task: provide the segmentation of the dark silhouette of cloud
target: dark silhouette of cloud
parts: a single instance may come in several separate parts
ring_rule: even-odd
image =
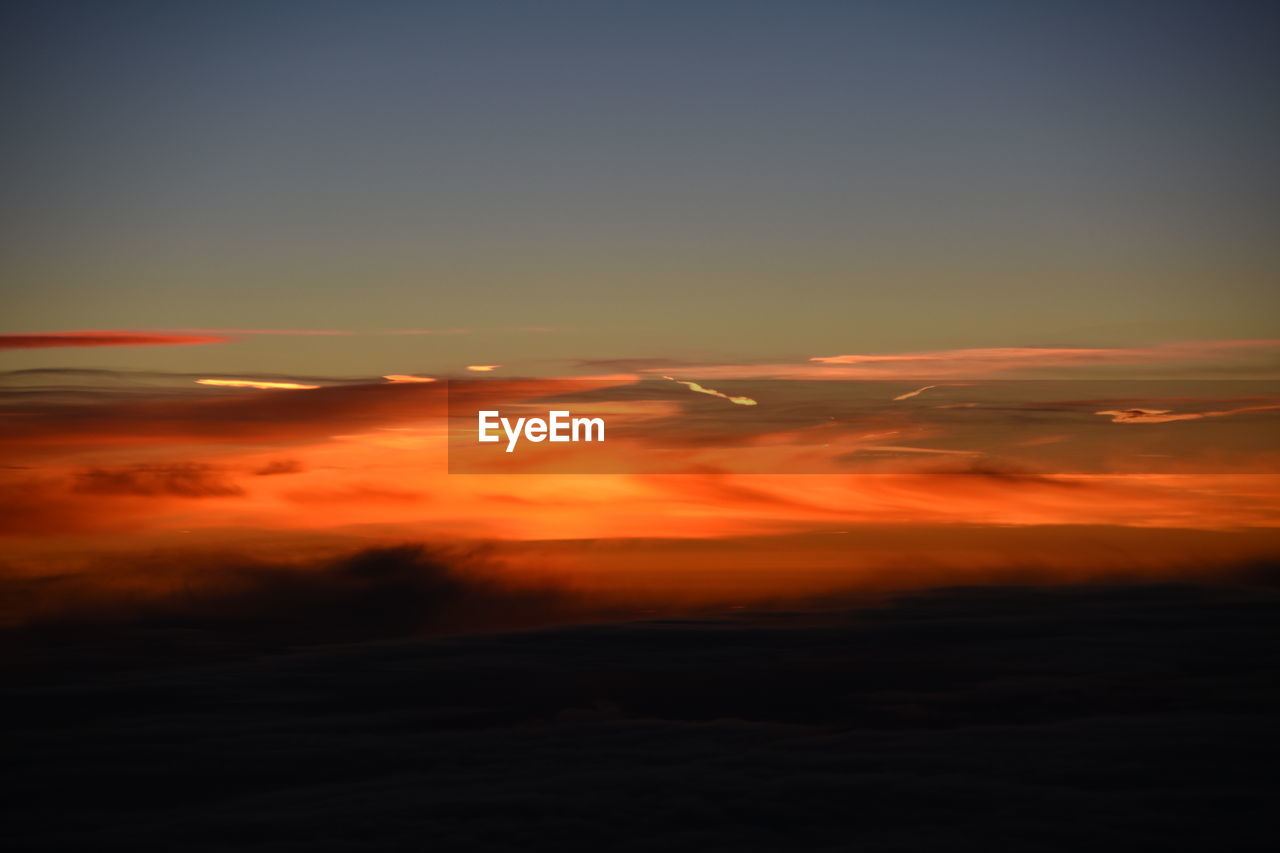
[[[52,645],[35,643],[47,652],[67,639],[74,641],[95,636],[131,644],[132,639],[169,635],[205,648],[208,643],[255,647],[260,644],[341,642],[543,624],[571,611],[569,600],[554,590],[518,588],[491,580],[480,570],[486,558],[476,549],[435,550],[416,544],[372,548],[330,558],[278,563],[227,553],[133,555],[116,559],[103,558],[83,572],[31,578],[12,573],[0,577],[7,598],[24,605],[9,618],[29,638],[56,638]],[[146,641],[135,647],[146,663]]]
[[[216,622],[255,624],[294,608],[286,635],[350,639],[379,624],[385,637],[419,629],[425,601],[472,602],[477,613],[493,603],[416,549],[384,549],[336,561],[313,579],[269,569],[245,570],[246,585],[150,622],[153,669],[114,671],[110,666],[11,668],[0,691],[11,720],[10,780],[0,838],[10,849],[381,850],[431,846],[452,850],[892,851],[1269,850],[1276,759],[1274,649],[1280,594],[1264,586],[1138,585],[945,589],[913,594],[873,609],[682,618],[426,640],[383,641],[292,650],[212,664],[192,651],[166,655],[163,638]]]
[[[188,463],[160,465],[140,465],[117,469],[94,468],[79,473],[72,491],[87,494],[153,496],[164,495],[190,498],[223,497],[241,495],[244,490],[224,478],[224,473],[210,465]]]

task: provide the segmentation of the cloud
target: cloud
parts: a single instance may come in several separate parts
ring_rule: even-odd
[[[176,328],[157,330],[164,332],[229,335],[311,336],[346,336],[355,334],[354,332],[342,330],[269,329],[245,329],[241,328],[223,329]]]
[[[1075,371],[1121,367],[1134,368],[1177,367],[1196,370],[1276,373],[1280,368],[1275,362],[1275,352],[1280,349],[1280,339],[1222,340],[1175,342],[1132,347],[991,347],[881,354],[849,354],[813,357],[802,363],[750,363],[701,365],[695,372],[701,378],[855,379],[928,379],[942,377],[979,378],[1029,371]],[[644,373],[670,373],[669,369],[645,366],[637,368]]]
[[[206,388],[195,380],[209,378],[207,374],[152,370],[133,370],[78,368],[36,368],[0,372],[0,404],[28,406],[33,404],[81,402],[87,404],[96,402],[121,403],[131,399],[139,402],[190,399],[210,399]],[[326,376],[301,376],[290,374],[255,373],[251,376],[225,375],[217,378],[256,382],[275,382],[294,385],[321,386],[352,386],[366,384],[381,384],[381,379]]]
[[[9,613],[31,627],[50,623],[62,632],[72,626],[150,624],[159,620],[224,637],[312,643],[412,636],[451,630],[471,630],[539,624],[568,611],[567,599],[553,588],[507,582],[486,567],[486,556],[476,548],[430,548],[420,542],[351,550],[325,557],[300,560],[266,560],[211,550],[118,557],[98,555],[85,571],[35,579],[0,573],[0,583],[27,603],[20,613]]]
[[[870,524],[1012,526],[1101,524],[1215,530],[1276,525],[1276,478],[1155,476],[1030,479],[952,475],[971,468],[967,451],[999,444],[1023,472],[1081,470],[1050,465],[1079,448],[1097,445],[1081,428],[1103,435],[1123,458],[1087,470],[1114,471],[1132,456],[1131,429],[1115,430],[1090,412],[1115,406],[1102,403],[1037,420],[1038,433],[1016,426],[1023,413],[958,411],[977,420],[971,434],[920,421],[933,413],[891,403],[879,385],[868,391],[873,416],[829,419],[804,401],[728,411],[666,381],[638,385],[624,379],[514,381],[490,377],[452,383],[453,403],[466,407],[545,406],[550,397],[599,406],[620,424],[604,449],[611,473],[539,476],[537,467],[498,468],[485,478],[450,475],[444,382],[331,385],[307,391],[258,390],[173,396],[168,389],[108,388],[88,397],[15,399],[0,418],[0,464],[29,467],[4,473],[3,527],[16,548],[35,548],[34,538],[52,532],[93,536],[119,527],[122,545],[191,530],[185,537],[213,538],[218,530],[309,531],[311,535],[363,535],[361,529],[407,538],[430,536],[525,540],[668,537],[709,540],[735,535]],[[242,494],[202,502],[197,513],[189,498],[133,467],[191,463],[208,466]],[[1234,446],[1209,472],[1274,470],[1274,461]],[[1017,448],[1014,441],[1071,432],[1077,441]],[[1171,471],[1195,472],[1195,459],[1176,458]],[[1177,452],[1178,445],[1136,447],[1137,452]],[[1223,409],[1252,404],[1214,402],[1200,409]],[[80,477],[94,468],[127,475]],[[726,420],[753,422],[741,431],[725,427]],[[677,472],[651,478],[637,471]]]
[[[943,362],[957,360],[972,362],[988,362],[996,364],[1049,362],[1113,360],[1119,358],[1134,357],[1136,351],[1116,348],[993,347],[882,355],[844,355],[825,357],[812,357],[810,361],[823,364],[877,364],[909,362]]]
[[[1238,408],[1229,410],[1196,412],[1175,414],[1171,410],[1134,408],[1123,410],[1107,410],[1095,412],[1096,415],[1111,416],[1112,423],[1145,423],[1149,424],[1193,420],[1215,417],[1224,417],[1249,412],[1279,410],[1280,405],[1265,405]]]
[[[206,334],[170,334],[122,331],[71,331],[5,335],[0,335],[0,349],[36,349],[66,347],[161,346],[210,344],[228,342],[233,339],[222,335]]]
[[[21,415],[0,417],[0,459],[74,456],[92,447],[130,448],[140,452],[160,448],[182,448],[188,445],[283,445],[323,441],[335,433],[347,434],[408,422],[417,422],[446,413],[442,383],[380,383],[325,386],[302,393],[292,390],[265,390],[248,393],[207,394],[193,388],[191,393],[175,396],[171,388],[122,392],[106,385],[97,392],[68,399],[51,393],[35,400],[20,399]]]
[[[924,392],[939,387],[936,385],[927,385],[899,395],[892,398],[893,401],[901,401],[915,397]]]
[[[392,383],[429,383],[438,381],[434,378],[405,374],[389,374],[382,377],[385,380]]]
[[[299,460],[293,459],[276,459],[268,462],[252,472],[258,476],[270,476],[300,473],[305,469],[303,465]]]
[[[210,378],[200,378],[194,380],[197,384],[238,388],[249,388],[269,390],[311,390],[321,387],[316,385],[298,383],[260,380],[226,379]]]
[[[470,365],[466,366],[467,370],[475,372],[490,372],[498,369],[501,365],[478,365]]]
[[[452,559],[393,552],[358,555],[308,576],[248,565],[221,590],[196,584],[114,623],[81,618],[26,629],[13,638],[37,666],[12,667],[1,689],[12,729],[6,841],[18,849],[305,849],[415,849],[427,836],[444,849],[614,849],[683,853],[712,850],[990,850],[993,846],[1058,853],[1094,848],[1266,850],[1274,759],[1276,596],[1264,590],[1153,584],[949,589],[818,612],[666,613],[671,618],[426,640],[394,638],[447,623],[449,612],[554,610],[556,603],[459,586]],[[296,639],[344,643],[262,654]]]
[[[731,396],[716,390],[707,388],[696,382],[676,379],[670,376],[664,376],[663,378],[687,387],[692,391],[720,398],[728,401],[736,405],[747,406],[753,406],[757,405],[757,401],[751,398],[743,396]]]
[[[95,468],[77,473],[73,491],[81,494],[154,496],[162,495],[186,498],[228,497],[244,494],[242,489],[224,479],[222,472],[211,465],[193,464],[141,465],[117,469]]]

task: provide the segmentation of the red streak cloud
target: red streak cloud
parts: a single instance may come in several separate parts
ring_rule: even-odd
[[[51,332],[8,335],[0,335],[0,349],[35,349],[65,347],[150,346],[208,344],[230,342],[232,338],[219,335],[201,334],[180,334],[93,330],[89,331]]]

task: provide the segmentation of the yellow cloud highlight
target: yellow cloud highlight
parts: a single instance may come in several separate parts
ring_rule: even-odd
[[[434,378],[403,374],[389,374],[382,377],[386,381],[392,383],[429,383],[438,381]]]
[[[316,389],[320,387],[316,385],[286,382],[203,378],[195,380],[196,383],[205,385],[225,387],[237,387],[261,389],[305,390]]]
[[[751,406],[757,405],[757,401],[751,398],[743,396],[730,396],[716,390],[707,388],[695,382],[675,379],[669,376],[664,376],[663,378],[686,386],[693,391],[724,399],[736,405]]]
[[[900,401],[912,398],[920,394],[925,391],[939,387],[936,385],[927,385],[912,391],[893,397],[893,401]]]
[[[465,369],[475,372],[490,372],[502,366],[500,365],[468,365]]]

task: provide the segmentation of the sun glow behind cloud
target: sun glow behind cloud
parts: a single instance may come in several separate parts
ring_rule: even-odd
[[[1088,529],[1100,544],[1067,549],[1081,565],[1113,565],[1116,531],[1182,531],[1179,549],[1126,556],[1152,566],[1260,555],[1273,544],[1280,525],[1280,477],[1255,474],[1249,458],[1222,464],[1217,475],[1155,474],[1040,476],[976,469],[963,476],[932,473],[930,466],[966,464],[966,448],[923,445],[940,428],[926,420],[935,407],[898,407],[877,387],[873,395],[890,414],[887,422],[783,421],[735,443],[687,441],[678,449],[685,473],[558,475],[506,471],[473,478],[446,473],[445,383],[407,374],[387,374],[386,378],[323,386],[303,381],[206,378],[197,382],[243,393],[138,398],[136,386],[107,387],[74,403],[19,397],[21,407],[0,420],[0,498],[5,506],[3,529],[18,556],[50,552],[53,540],[152,548],[179,535],[184,543],[212,543],[230,535],[246,541],[367,540],[491,541],[512,543],[672,541],[716,543],[748,537],[804,537],[775,547],[761,538],[759,559],[783,563],[825,561],[848,582],[859,573],[907,563],[932,565],[934,581],[953,568],[1008,562],[1009,530],[1023,529],[1016,559],[1031,559],[1037,530]],[[653,402],[639,392],[635,373],[590,379],[453,382],[455,393],[505,396],[520,405],[583,390],[614,395],[584,399],[580,412],[605,414],[629,426],[678,422],[697,406],[693,396],[675,392]],[[919,470],[849,475],[733,473],[743,452],[769,460],[779,470],[813,470],[825,460],[886,454],[919,459]],[[672,578],[673,565],[651,567],[649,577],[710,596],[729,595],[737,582],[724,555],[680,547],[688,582]],[[551,563],[571,564],[575,584],[604,584],[610,560],[628,564],[630,582],[645,584],[646,572],[610,547],[605,563],[558,553]],[[1232,413],[1255,418],[1278,406],[1182,402],[1198,414]],[[624,434],[607,448],[623,464],[652,450],[641,433]],[[914,531],[891,550],[859,548],[864,532],[883,529]],[[1080,437],[1059,430],[1023,439],[1026,445],[1069,446]],[[800,573],[756,581],[776,590],[804,591]],[[1102,400],[1073,402],[1084,423],[1101,409]],[[728,395],[680,381],[692,391],[733,402]],[[972,531],[963,549],[954,547],[956,530]],[[257,394],[259,390],[306,390],[308,394]],[[750,413],[723,407],[733,422]],[[988,420],[1002,410],[978,407]],[[1130,431],[1099,424],[1108,434]],[[708,580],[713,565],[722,580]]]

